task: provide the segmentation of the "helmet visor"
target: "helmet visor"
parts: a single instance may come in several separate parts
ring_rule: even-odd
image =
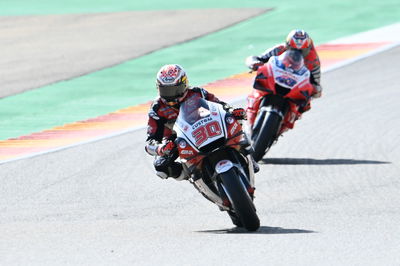
[[[186,88],[186,84],[182,83],[183,84],[175,85],[171,86],[159,85],[159,93],[160,97],[164,99],[168,102],[176,102],[178,98],[180,98],[183,94]]]

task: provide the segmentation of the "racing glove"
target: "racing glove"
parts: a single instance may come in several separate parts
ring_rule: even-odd
[[[319,85],[314,85],[314,92],[312,96],[313,99],[321,97],[322,91],[322,87]]]
[[[250,56],[246,58],[245,63],[247,67],[254,71],[255,71],[261,66],[264,64],[257,56]]]
[[[236,108],[231,112],[234,117],[239,120],[246,120],[247,118],[245,109],[241,108]]]
[[[160,156],[167,156],[171,154],[176,147],[175,143],[172,141],[168,141],[167,143],[160,145],[159,146],[157,150],[157,154]]]

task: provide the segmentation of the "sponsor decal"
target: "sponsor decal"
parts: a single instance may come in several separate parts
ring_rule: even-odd
[[[186,141],[182,140],[179,142],[179,147],[183,149],[187,146],[187,145]]]
[[[216,107],[213,105],[211,105],[210,110],[211,110],[211,114],[214,116],[218,116],[218,112]]]
[[[193,155],[194,154],[192,150],[182,150],[180,153],[183,155]]]
[[[232,135],[233,135],[237,128],[238,124],[236,124],[231,128],[230,133]]]
[[[229,116],[229,117],[226,118],[226,122],[229,124],[233,124],[235,121],[235,119],[234,118]]]
[[[281,84],[288,86],[292,88],[297,82],[296,80],[286,76],[278,76],[277,78],[276,76],[276,81]]]
[[[231,167],[232,169],[233,165],[231,161],[227,160],[223,160],[219,162],[218,162],[216,166],[216,171],[218,174],[228,171]]]
[[[192,127],[192,129],[195,129],[202,125],[204,125],[204,124],[213,120],[211,117],[207,117],[207,118],[202,119],[195,123]]]

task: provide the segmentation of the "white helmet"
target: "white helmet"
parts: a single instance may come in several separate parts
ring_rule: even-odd
[[[160,97],[163,99],[166,104],[170,105],[174,105],[178,103],[178,99],[181,98],[188,87],[188,81],[186,73],[180,65],[176,64],[168,64],[170,65],[165,65],[159,70],[157,74],[157,78],[156,82]]]

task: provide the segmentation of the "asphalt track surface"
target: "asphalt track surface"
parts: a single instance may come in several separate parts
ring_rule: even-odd
[[[400,187],[399,176],[400,148],[398,109],[400,94],[397,84],[398,68],[386,67],[388,62],[399,62],[400,48],[398,47],[323,75],[324,96],[314,102],[313,109],[297,123],[295,129],[283,136],[262,162],[260,172],[256,177],[256,205],[262,226],[256,233],[247,233],[232,226],[228,216],[205,199],[187,181],[161,180],[153,174],[152,158],[143,151],[145,131],[141,130],[104,140],[32,158],[4,164],[0,167],[0,261],[2,265],[399,265],[400,229]]]

